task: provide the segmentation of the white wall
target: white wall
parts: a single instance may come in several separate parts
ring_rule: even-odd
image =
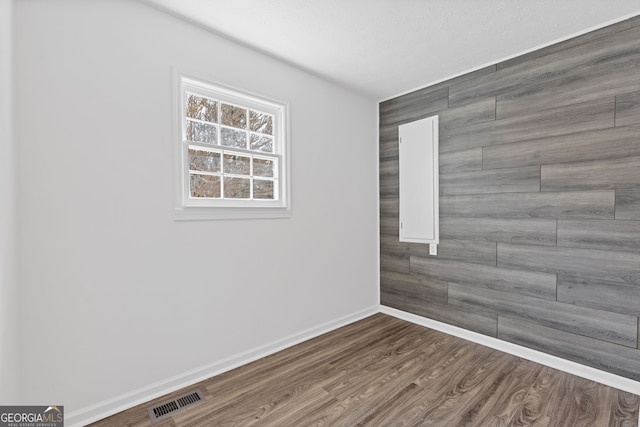
[[[228,41],[140,3],[123,0],[34,0],[16,2],[16,94],[20,251],[21,314],[24,373],[21,379],[24,401],[64,403],[67,413],[81,412],[123,394],[227,358],[377,305],[376,103]],[[172,166],[171,68],[291,103],[293,218],[281,220],[174,222],[172,215]]]
[[[13,0],[0,0],[0,361],[0,404],[18,403],[17,390],[18,360],[17,289],[15,279],[15,228],[14,151],[14,143],[12,129],[12,32]]]

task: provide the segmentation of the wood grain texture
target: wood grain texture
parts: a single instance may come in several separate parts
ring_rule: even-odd
[[[548,219],[614,219],[615,191],[594,191],[588,192],[573,191],[569,192],[521,193],[474,195],[440,196],[440,214],[441,218],[452,217],[483,218],[525,218]]]
[[[616,200],[615,216],[616,220],[640,220],[640,190],[616,190]]]
[[[636,59],[625,62],[593,66],[577,74],[562,77],[541,83],[527,84],[522,85],[498,96],[496,110],[496,118],[501,119],[548,109],[620,95],[631,90],[640,90],[640,61]]]
[[[557,236],[557,246],[568,247],[586,248],[617,251],[621,251],[640,252],[640,221],[618,221],[558,221]]]
[[[384,177],[380,177],[379,182],[379,192],[380,198],[390,199],[394,199],[399,200],[399,176],[393,176],[389,175]]]
[[[495,73],[497,66],[494,64],[463,74],[448,80],[439,82],[432,85],[426,86],[432,91],[445,88],[449,89],[450,86],[461,82],[468,81],[480,78],[483,76]],[[399,98],[406,95],[402,95],[394,98]]]
[[[448,86],[440,89],[427,88],[418,90],[406,95],[383,102],[379,104],[380,122],[380,126],[397,125],[420,119],[434,114],[440,110],[448,109]]]
[[[636,253],[569,248],[515,245],[498,243],[498,267],[519,269],[571,276],[581,276],[621,283],[640,284],[640,254]],[[413,262],[410,267],[413,269]]]
[[[607,281],[602,279],[597,279],[571,276],[559,275],[557,297],[558,301],[607,311],[635,316],[640,316],[640,285],[636,283],[624,283]]]
[[[614,123],[615,102],[613,98],[593,101],[585,103],[551,109],[540,112],[447,130],[440,131],[440,152],[447,152],[514,142],[574,133],[584,131],[613,127]]]
[[[380,213],[381,217],[386,217],[399,218],[399,198],[388,198],[386,199],[382,199],[379,201],[380,207]]]
[[[399,157],[399,149],[398,145],[399,137],[397,125],[390,125],[388,126],[381,126],[379,129],[379,136],[380,140],[379,149],[379,160],[382,161],[395,160],[397,161]]]
[[[636,380],[640,380],[640,350],[614,344],[591,338],[569,333],[500,315],[498,322],[498,338],[570,360]]]
[[[498,291],[472,285],[449,282],[448,290],[448,303],[463,309],[486,310],[495,313],[499,316],[503,315],[567,332],[597,339],[633,348],[637,348],[637,317],[614,313],[521,295],[516,295],[509,292]]]
[[[444,174],[440,176],[440,192],[441,196],[452,195],[474,194],[491,193],[519,193],[536,192],[540,191],[540,168],[536,166],[514,168],[472,172],[467,172],[451,174]]]
[[[559,164],[591,160],[612,159],[636,155],[640,155],[640,126],[623,126],[612,128],[582,132],[552,137],[492,146],[482,148],[483,152],[482,164],[484,169],[493,169],[548,164]]]
[[[615,189],[623,189],[640,190],[640,157],[628,157],[618,159],[604,160],[558,165],[542,165],[541,170],[541,181],[542,191],[600,190]]]
[[[386,234],[380,236],[380,244],[381,252],[389,255],[404,256],[410,254],[410,244],[406,242],[400,242],[398,233],[394,234]]]
[[[501,290],[521,295],[526,295],[551,300],[556,300],[556,275],[552,274],[508,269],[492,266],[429,258],[422,258],[410,256],[410,267],[412,274],[420,275],[441,281],[472,284],[492,289]]]
[[[537,85],[548,84],[559,78],[564,78],[579,75],[595,67],[602,67],[613,71],[621,64],[635,60],[640,59],[640,52],[637,41],[640,37],[640,28],[634,27],[575,46],[571,51],[561,50],[529,60],[507,68],[503,67],[494,74],[482,77],[475,80],[470,80],[450,85],[450,106],[464,105],[477,99],[500,95],[520,88],[524,85],[533,84]]]
[[[497,242],[521,244],[556,245],[556,220],[524,219],[480,218],[467,218],[445,217],[440,220],[440,235],[442,239],[452,239]]]
[[[496,242],[445,239],[441,238],[437,250],[437,259],[462,261],[464,262],[491,265],[496,266]],[[429,258],[429,245],[421,244],[412,244],[410,247],[410,255],[425,258]]]
[[[318,426],[322,425],[355,426],[435,425],[440,426],[537,425],[624,425],[637,422],[639,397],[451,336],[379,314],[307,341],[285,350],[94,423],[92,427],[136,426],[140,427],[163,426],[191,427],[210,426]],[[147,415],[147,407],[197,389],[203,392],[206,401],[152,424]]]
[[[442,176],[444,174],[477,171],[481,171],[483,167],[482,162],[483,162],[482,155],[483,157],[482,147],[464,150],[439,154],[439,172]]]
[[[416,302],[443,303],[447,303],[447,282],[423,276],[388,272],[381,272],[380,278],[381,288],[390,293],[402,293],[405,297],[410,298]]]
[[[389,272],[394,272],[398,273],[409,274],[410,270],[409,260],[409,256],[397,255],[390,254],[384,253],[380,253],[380,267],[382,272],[381,274]]]
[[[622,126],[640,123],[640,90],[639,92],[627,93],[616,97],[616,109],[615,126]]]
[[[380,216],[380,234],[399,235],[399,218],[396,216]]]
[[[496,101],[495,96],[487,99],[472,103],[461,107],[445,109],[439,113],[439,129],[451,129],[462,126],[467,126],[479,123],[495,120],[496,116]]]
[[[633,395],[619,396],[609,399],[604,396],[598,396],[598,391],[590,384],[572,384],[565,379],[556,377],[553,368],[541,367],[528,374],[535,378],[528,387],[522,385],[517,382],[513,384],[509,399],[505,404],[504,410],[499,413],[490,414],[488,418],[483,419],[478,425],[499,426],[529,425],[551,427],[566,427],[568,421],[571,425],[624,426],[632,426],[632,421],[626,415],[617,415],[626,413],[633,404]],[[571,411],[583,411],[589,415],[580,416],[578,420],[570,421],[558,416],[554,412],[547,399],[552,396],[556,401],[556,405]]]
[[[419,301],[409,298],[401,289],[387,288],[381,288],[381,292],[380,296],[382,305],[394,308],[459,327],[490,336],[495,337],[497,333],[497,318],[495,314],[483,312],[463,311],[465,312],[456,312],[447,304],[433,302]]]
[[[381,180],[388,179],[398,180],[399,174],[399,161],[400,160],[396,159],[391,160],[381,161],[379,165],[379,177]]]

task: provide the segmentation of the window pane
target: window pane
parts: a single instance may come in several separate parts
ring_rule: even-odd
[[[275,163],[274,160],[270,160],[254,158],[253,167],[253,176],[270,177],[274,177],[274,167]]]
[[[224,174],[231,174],[250,175],[250,158],[245,156],[225,154],[224,157]]]
[[[271,137],[263,136],[251,133],[251,140],[250,149],[254,151],[273,152],[273,138]]]
[[[186,96],[186,116],[197,119],[212,122],[217,122],[217,102],[211,99],[187,93]]]
[[[198,171],[215,172],[220,172],[220,153],[210,152],[209,151],[197,150],[190,148],[189,153],[190,170]]]
[[[217,144],[217,133],[216,126],[208,124],[203,123],[193,122],[187,119],[186,128],[186,134],[187,140]]]
[[[190,189],[191,197],[198,198],[220,198],[220,177],[207,175],[191,174],[190,177]]]
[[[274,181],[259,180],[255,179],[254,182],[254,199],[274,199]]]
[[[241,148],[246,148],[246,132],[242,131],[238,131],[230,129],[223,128],[221,129],[222,141],[222,145]]]
[[[250,130],[256,132],[272,135],[273,133],[273,117],[272,115],[251,110],[250,113]]]
[[[247,125],[247,109],[223,103],[221,106],[222,122],[225,125],[243,129],[246,129]]]
[[[250,196],[250,179],[225,177],[224,180],[224,198],[244,199],[248,199]]]

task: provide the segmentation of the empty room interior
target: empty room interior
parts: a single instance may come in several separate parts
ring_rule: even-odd
[[[535,426],[639,426],[640,380],[640,5],[638,0],[507,1],[321,0],[0,0],[0,408],[35,405],[61,408],[66,426],[200,426],[245,425],[284,426],[330,425]]]

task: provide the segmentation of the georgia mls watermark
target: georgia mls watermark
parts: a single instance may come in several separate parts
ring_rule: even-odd
[[[64,406],[0,406],[0,427],[64,427]]]

